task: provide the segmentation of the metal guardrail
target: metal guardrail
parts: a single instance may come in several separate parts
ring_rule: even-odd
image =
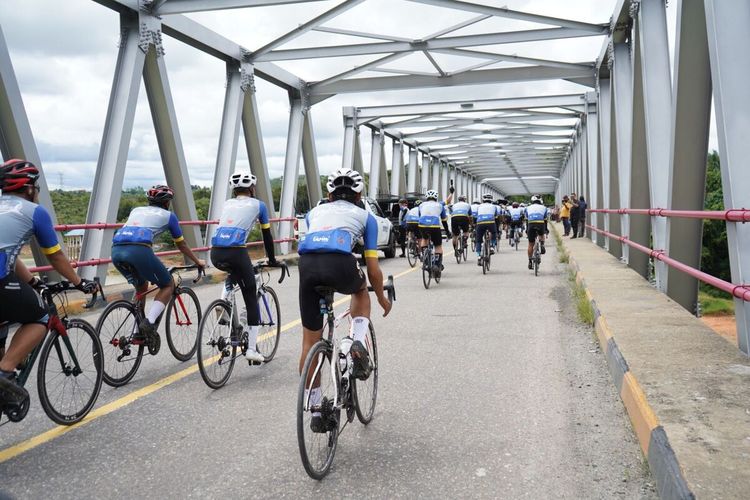
[[[656,208],[646,209],[637,209],[622,208],[618,209],[587,209],[587,212],[596,213],[618,214],[622,215],[627,214],[682,218],[722,220],[732,222],[750,222],[750,210],[742,209],[732,209],[720,211],[702,211],[676,210]]]

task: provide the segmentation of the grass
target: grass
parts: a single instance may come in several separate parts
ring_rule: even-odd
[[[701,313],[704,315],[734,315],[734,304],[732,299],[712,296],[705,292],[699,292],[699,300],[701,308]]]
[[[569,255],[563,244],[562,239],[557,230],[553,229],[551,232],[554,236],[558,252],[558,259],[560,263],[569,263]]]
[[[581,322],[588,325],[593,325],[595,313],[593,307],[586,294],[584,287],[580,284],[576,282],[575,275],[572,271],[569,271],[569,280],[578,317]]]

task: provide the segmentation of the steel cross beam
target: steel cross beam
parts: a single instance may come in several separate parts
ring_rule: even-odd
[[[153,11],[155,15],[181,14],[194,12],[211,11],[255,7],[261,7],[297,3],[306,3],[320,1],[322,0],[214,0],[158,0]]]

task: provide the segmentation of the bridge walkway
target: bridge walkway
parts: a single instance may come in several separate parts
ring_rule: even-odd
[[[559,263],[554,244],[550,244],[537,279],[525,267],[525,254],[503,244],[489,275],[483,277],[472,256],[460,266],[448,256],[443,282],[424,291],[419,270],[409,271],[405,258],[381,261],[385,273],[397,276],[398,301],[388,319],[373,315],[379,341],[381,376],[376,418],[368,428],[353,424],[341,437],[333,471],[324,482],[311,481],[300,464],[295,429],[295,404],[300,333],[297,305],[297,274],[278,288],[285,328],[276,360],[263,367],[248,367],[239,362],[227,386],[216,392],[205,386],[195,368],[195,361],[179,364],[166,351],[153,358],[147,357],[135,379],[122,389],[103,388],[97,407],[109,411],[65,434],[55,429],[38,406],[36,394],[29,417],[22,424],[0,427],[0,490],[20,498],[43,497],[53,490],[57,497],[97,498],[128,495],[170,498],[201,497],[278,497],[336,493],[379,498],[417,497],[532,498],[655,498],[654,484],[592,331],[575,317],[567,265]],[[218,284],[197,288],[203,306],[220,293]],[[30,449],[16,455],[18,443]]]

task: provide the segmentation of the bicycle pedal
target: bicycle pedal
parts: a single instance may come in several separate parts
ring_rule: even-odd
[[[259,366],[263,364],[263,363],[259,361],[255,361],[249,360],[248,361],[249,366]]]

